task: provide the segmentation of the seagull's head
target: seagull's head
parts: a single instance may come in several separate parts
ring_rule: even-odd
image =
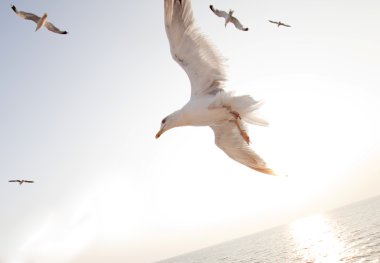
[[[172,119],[170,114],[169,116],[165,117],[161,122],[160,130],[158,132],[155,137],[157,139],[165,132],[170,129],[174,127],[172,124]]]
[[[44,13],[42,17],[43,18],[47,18],[48,14],[46,13]]]
[[[165,132],[175,127],[182,126],[183,120],[181,117],[182,115],[180,111],[177,111],[173,113],[164,118],[161,122],[160,130],[158,132],[155,137],[157,139]]]

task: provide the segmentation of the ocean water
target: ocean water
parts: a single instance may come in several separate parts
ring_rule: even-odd
[[[319,263],[352,262],[358,263],[371,262],[380,262],[380,196],[349,205],[327,213],[315,215],[298,220],[292,223],[261,232],[228,242],[162,261],[159,263],[259,263],[286,262]]]

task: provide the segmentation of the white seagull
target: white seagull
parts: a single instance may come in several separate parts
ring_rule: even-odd
[[[15,182],[19,183],[19,185],[23,184],[24,183],[34,183],[34,181],[28,180],[10,180],[7,182]]]
[[[267,122],[257,116],[257,110],[263,103],[255,101],[250,95],[234,96],[232,92],[227,92],[224,85],[226,78],[224,60],[217,50],[200,31],[195,24],[190,0],[165,0],[165,24],[171,52],[173,59],[186,71],[191,83],[191,98],[187,104],[162,120],[160,130],[156,135],[157,139],[165,132],[170,129],[181,126],[210,126],[214,132],[216,145],[230,157],[236,161],[262,173],[275,175],[274,171],[267,167],[266,163],[249,146],[250,140],[245,127],[246,123],[261,125],[267,125]]]
[[[233,16],[234,11],[233,10],[229,10],[229,13],[214,8],[213,5],[211,5],[209,6],[213,13],[219,17],[221,17],[225,18],[225,28],[229,22],[233,23],[237,29],[244,31],[248,31],[250,29],[243,27],[243,26],[237,18]]]
[[[18,11],[14,5],[11,6],[11,7],[14,12],[20,17],[24,19],[34,21],[37,25],[35,32],[36,31],[40,29],[40,28],[44,26],[50,31],[60,34],[66,34],[69,32],[65,31],[62,31],[56,27],[51,23],[47,21],[47,13],[44,13],[42,17],[38,17],[38,16],[34,14],[21,11]]]

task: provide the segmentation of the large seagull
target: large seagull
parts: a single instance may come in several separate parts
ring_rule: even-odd
[[[24,19],[34,21],[37,25],[35,31],[39,30],[40,28],[44,26],[50,31],[60,34],[65,34],[69,33],[67,31],[63,31],[54,26],[52,23],[47,21],[47,13],[43,14],[42,18],[34,14],[21,11],[17,10],[17,9],[13,4],[11,7],[14,12],[20,17]]]
[[[230,157],[236,161],[262,173],[275,175],[274,171],[268,167],[261,157],[254,152],[249,146],[250,140],[246,128],[247,123],[267,126],[267,122],[257,116],[257,111],[261,104],[248,95],[236,96],[231,92],[225,90],[226,77],[224,60],[217,50],[200,31],[195,24],[190,0],[164,0],[165,20],[165,26],[173,59],[186,71],[191,83],[191,97],[188,103],[162,120],[160,129],[156,136],[158,138],[169,129],[182,126],[210,126],[214,132],[216,145]]]

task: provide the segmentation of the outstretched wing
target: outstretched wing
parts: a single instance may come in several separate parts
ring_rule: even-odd
[[[222,89],[222,85],[226,78],[224,60],[218,51],[202,33],[195,24],[190,0],[165,0],[165,24],[167,36],[170,44],[170,48],[173,59],[186,71],[191,83],[191,96],[200,96],[204,94],[214,93]]]
[[[231,21],[235,26],[238,29],[244,31],[248,31],[249,29],[244,27],[241,23],[236,17],[232,17],[231,20]]]
[[[62,34],[66,34],[69,32],[65,31],[62,31],[56,27],[51,23],[49,22],[47,22],[46,21],[45,26],[49,31],[55,32],[54,33]]]
[[[219,17],[222,17],[226,19],[228,18],[228,13],[224,11],[220,10],[214,8],[213,5],[208,6],[210,7],[210,8],[213,12],[213,13]]]
[[[33,21],[37,24],[40,19],[41,18],[31,13],[24,12],[22,11],[18,11],[14,5],[11,6],[11,7],[14,12],[20,17],[24,19]]]
[[[282,23],[279,24],[286,27],[290,27],[292,26]]]
[[[270,20],[268,20],[269,22],[274,24],[278,24],[278,22]]]
[[[20,183],[22,181],[18,180],[10,180],[7,182],[16,182]]]
[[[263,159],[252,150],[247,144],[242,137],[238,128],[234,121],[226,121],[221,123],[210,126],[213,130],[215,135],[215,144],[226,153],[229,157],[238,162],[246,166],[262,173],[271,175],[275,175],[274,171],[266,166],[266,164]]]
[[[34,183],[34,181],[28,180],[24,180],[25,183]]]

